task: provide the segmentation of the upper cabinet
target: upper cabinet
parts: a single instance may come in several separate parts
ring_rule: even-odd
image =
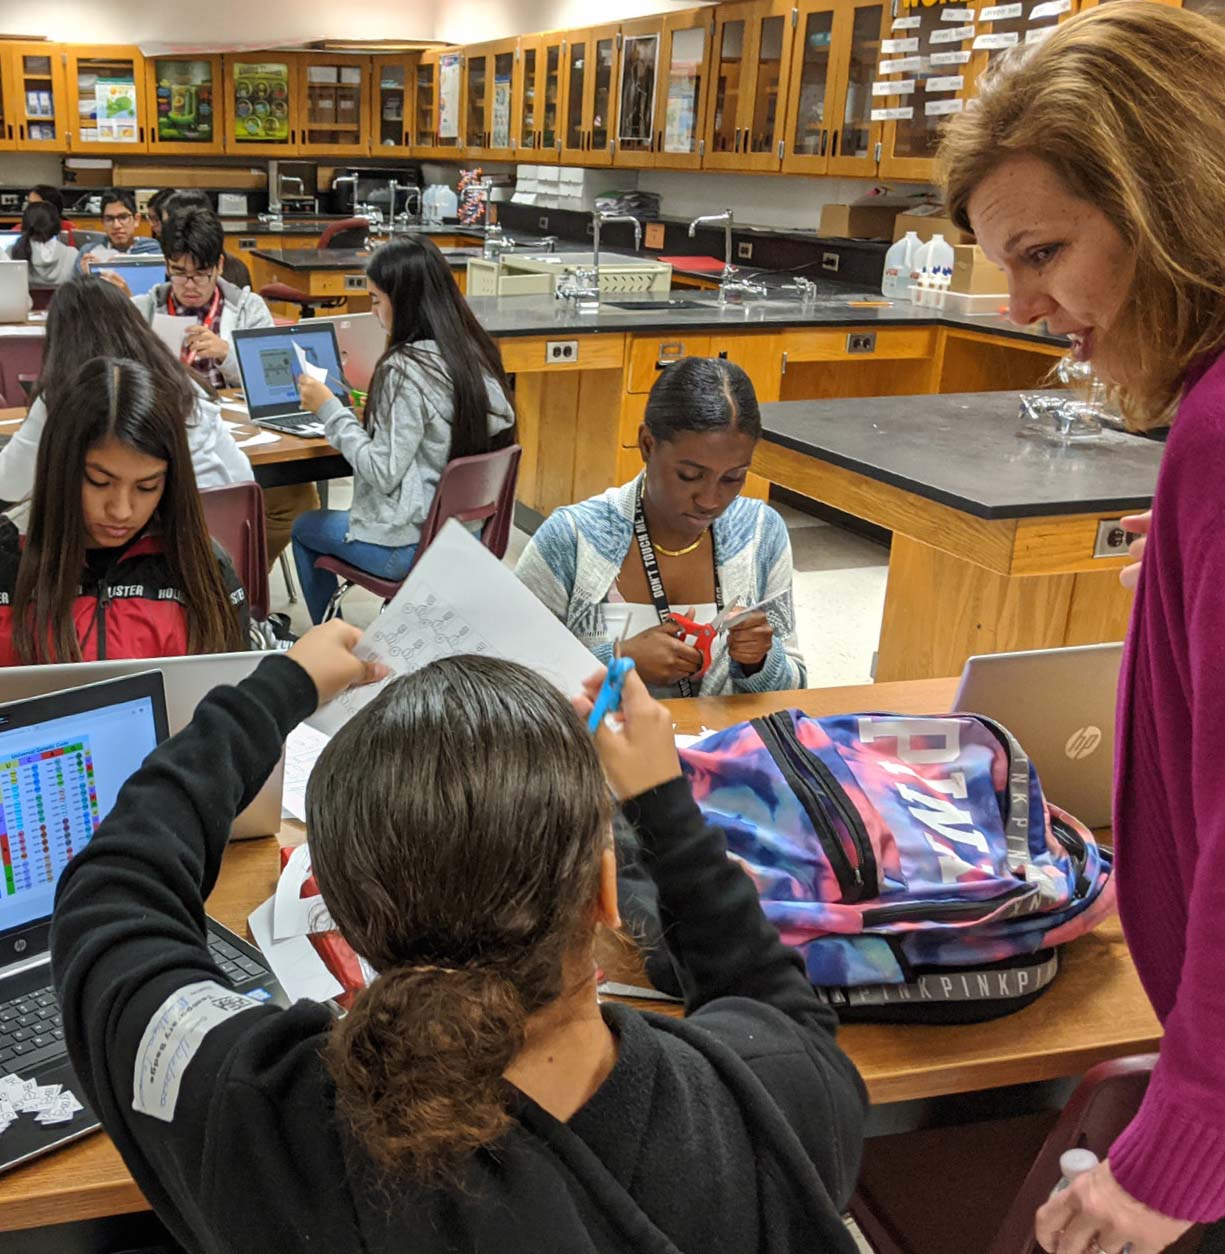
[[[434,55],[433,65],[434,77],[434,96],[436,103],[436,122],[432,143],[432,152],[435,157],[459,160],[463,155],[466,121],[463,75],[464,55],[460,48],[439,49]]]
[[[25,150],[60,152],[67,151],[67,97],[63,74],[63,52],[59,45],[35,42],[5,44],[0,62],[4,75],[5,138],[11,126],[16,147]]]
[[[437,141],[437,51],[431,50],[423,53],[418,61],[413,77],[413,97],[411,143],[414,156],[429,157],[434,155]]]
[[[221,56],[206,55],[197,57],[152,57],[145,62],[145,110],[148,121],[148,149],[151,153],[181,155],[216,155],[224,150],[223,116],[218,107],[223,96],[223,76]]]
[[[299,153],[299,125],[300,89],[297,61],[293,54],[274,53],[225,56],[223,105],[225,148],[227,153],[247,155],[291,156]]]
[[[523,63],[518,59],[519,43],[517,37],[465,48],[464,82],[465,86],[465,146],[468,155],[491,160],[511,161],[517,157],[513,128],[516,116],[515,96],[522,93]]]
[[[657,127],[662,120],[657,118],[660,84],[660,57],[663,28],[662,15],[622,23],[616,41],[613,153],[613,164],[640,167],[653,166]]]
[[[373,57],[371,73],[371,155],[403,157],[410,155],[413,139],[413,108],[416,86],[416,76],[419,57],[411,55]]]
[[[67,91],[67,148],[78,153],[121,154],[146,151],[146,129],[148,122],[145,100],[145,63],[138,48],[121,45],[88,47],[70,46],[62,50]]]
[[[663,168],[699,168],[702,163],[703,130],[708,104],[712,39],[715,26],[712,9],[705,8],[666,15],[663,21],[656,99],[659,103],[655,123],[656,138],[653,165]]]
[[[300,151],[305,154],[326,154],[349,155],[367,153],[372,126],[370,101],[371,63],[368,57],[319,54],[301,54],[298,59],[300,118]]]
[[[792,53],[791,92],[782,168],[790,173],[826,174],[836,126],[834,122],[838,77],[835,56],[835,0],[803,0],[797,11]]]
[[[618,25],[567,32],[563,38],[562,88],[563,92],[563,123],[560,162],[564,164],[610,165],[613,157],[613,95]]]
[[[544,34],[519,39],[518,85],[514,100],[516,124],[512,140],[519,160],[531,163],[557,163],[561,144],[563,35],[559,34]]]
[[[838,13],[837,54],[838,84],[831,113],[832,136],[827,170],[832,175],[876,177],[878,163],[878,152],[884,124],[872,121],[873,95],[884,25],[888,20],[889,6],[879,0],[852,0]]]

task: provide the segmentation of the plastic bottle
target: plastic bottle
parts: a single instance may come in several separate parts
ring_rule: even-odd
[[[916,232],[910,230],[904,237],[894,242],[886,254],[882,288],[883,295],[893,299],[908,300],[911,268],[914,252],[921,246]]]
[[[1059,1163],[1061,1172],[1061,1179],[1052,1191],[1052,1197],[1066,1189],[1080,1176],[1099,1166],[1099,1159],[1093,1151],[1082,1148],[1074,1148],[1065,1151],[1060,1157]]]
[[[942,307],[944,303],[944,293],[950,285],[955,256],[952,246],[946,241],[942,234],[936,233],[932,237],[928,259],[928,267],[931,277],[930,286],[934,293],[927,303]]]
[[[931,241],[918,244],[914,252],[910,267],[910,275],[908,287],[908,295],[910,300],[917,305],[927,305],[931,286]]]
[[[454,190],[446,185],[439,185],[438,204],[439,219],[455,219],[458,215],[458,198]]]

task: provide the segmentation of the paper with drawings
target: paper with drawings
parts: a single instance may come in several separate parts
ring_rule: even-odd
[[[197,325],[197,319],[193,317],[155,313],[152,328],[154,332],[170,351],[175,358],[179,358],[185,333],[191,327]]]
[[[450,520],[422,557],[388,608],[369,627],[354,650],[361,657],[386,664],[396,676],[411,673],[436,660],[464,653],[480,654],[521,663],[555,684],[567,697],[579,691],[582,681],[599,666],[595,659],[516,577],[457,521]],[[386,681],[346,691],[307,720],[312,727],[331,735],[374,698]]]
[[[310,362],[302,348],[296,341],[291,341],[300,371],[312,378],[321,382],[327,382],[327,371],[325,367]]]
[[[294,936],[278,941],[273,938],[274,898],[270,897],[250,915],[248,920],[254,942],[291,1000],[304,999],[324,1001],[343,992],[343,987],[330,972],[315,950],[307,936]]]
[[[285,814],[305,823],[305,795],[309,777],[320,754],[329,741],[330,737],[302,723],[289,733],[286,743],[282,806]]]
[[[292,937],[335,930],[335,925],[319,893],[304,897],[300,890],[312,871],[309,846],[305,843],[295,848],[280,875],[275,893],[272,926],[274,940],[279,941]]]

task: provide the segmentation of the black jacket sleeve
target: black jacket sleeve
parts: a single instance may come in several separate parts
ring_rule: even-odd
[[[679,777],[628,802],[623,811],[640,835],[644,863],[658,887],[663,936],[681,982],[688,1017],[727,1043],[753,1068],[801,1139],[837,1204],[849,1199],[857,1173],[867,1095],[858,1072],[836,1042],[837,1017],[814,993],[799,952],[783,943],[775,927],[765,918],[755,887],[743,870],[728,858],[724,832],[705,821],[684,779]]]

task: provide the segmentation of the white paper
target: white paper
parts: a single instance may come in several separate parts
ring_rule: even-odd
[[[881,40],[881,52],[889,54],[916,52],[920,46],[918,38],[888,39]]]
[[[298,936],[279,941],[274,940],[272,934],[274,899],[270,897],[251,914],[248,920],[252,935],[265,960],[291,1000],[305,999],[324,1001],[343,993],[343,987],[330,972],[306,936]]]
[[[1058,29],[1057,25],[1048,27],[1031,29],[1026,34],[1025,41],[1026,45],[1035,44],[1040,43],[1051,36]]]
[[[235,400],[223,400],[221,403],[223,414],[228,411],[249,415],[249,407],[246,403]]]
[[[964,86],[964,77],[960,75],[933,77],[926,81],[925,86],[927,92],[961,91]]]
[[[913,118],[914,110],[912,106],[885,108],[871,110],[871,121],[909,120]]]
[[[1070,11],[1072,6],[1072,0],[1045,0],[1037,5],[1030,11],[1029,17],[1031,21],[1052,16],[1057,16]]]
[[[281,433],[265,431],[237,440],[236,443],[239,448],[246,448],[276,442],[282,438]]]
[[[949,99],[929,101],[925,106],[925,115],[932,116],[961,113],[964,109],[964,101],[958,97]]]
[[[872,96],[899,96],[912,94],[915,90],[915,79],[892,81],[877,81],[872,83]]]
[[[177,360],[180,354],[185,333],[191,327],[197,325],[197,319],[193,317],[155,313],[152,328],[154,332]]]
[[[373,621],[354,650],[362,658],[383,662],[397,675],[408,674],[436,660],[465,652],[518,661],[554,684],[568,697],[579,691],[583,680],[599,666],[595,659],[517,578],[456,520],[450,520],[419,561],[388,608]],[[387,680],[344,692],[307,721],[319,730],[332,735],[377,695]]]
[[[295,339],[292,344],[300,371],[309,377],[320,382],[327,382],[327,371],[324,366],[315,364],[309,361],[301,345]]]
[[[1005,49],[1016,45],[1019,41],[1019,34],[1015,32],[1005,32],[977,36],[972,46],[974,50],[996,50]]]
[[[932,53],[930,57],[930,63],[932,67],[952,66],[968,64],[973,54],[968,50]]]
[[[915,16],[898,19],[892,22],[892,32],[914,30],[921,28],[922,17]]]
[[[935,44],[957,42],[961,42],[974,36],[975,32],[975,26],[962,26],[948,29],[939,29],[933,32],[930,37],[930,43]]]
[[[980,13],[980,20],[984,21],[1009,20],[1021,16],[1023,11],[1023,3],[1008,3],[983,8]]]
[[[282,800],[283,811],[297,820],[305,822],[305,796],[307,783],[320,754],[331,738],[304,723],[290,732],[286,742]]]
[[[879,74],[889,74],[903,72],[920,72],[927,68],[927,60],[922,56],[914,56],[899,59],[882,61],[879,66]]]
[[[941,17],[941,22],[976,22],[977,16],[975,9],[963,8],[950,8],[942,10]]]

